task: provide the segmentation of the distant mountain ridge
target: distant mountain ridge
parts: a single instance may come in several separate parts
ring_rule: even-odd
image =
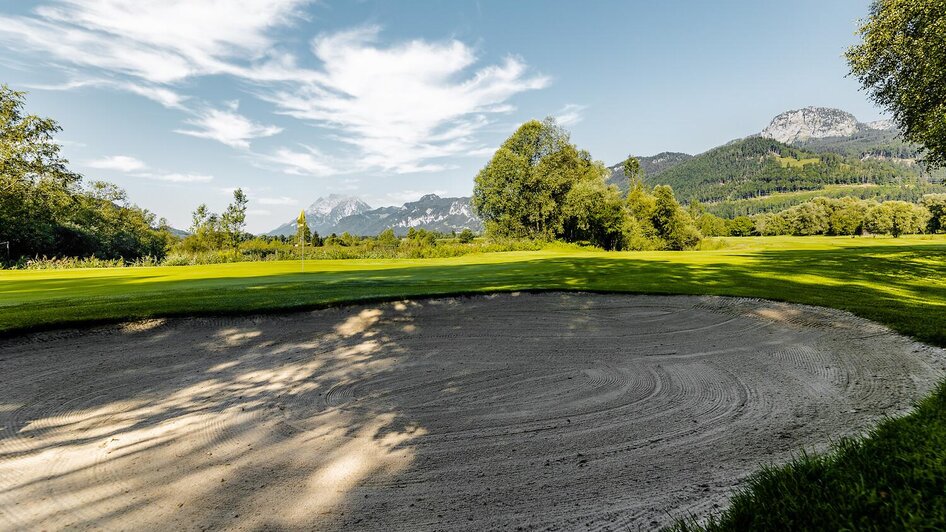
[[[320,197],[305,210],[305,217],[310,230],[315,230],[321,233],[331,230],[342,218],[366,212],[372,207],[357,197],[331,194],[325,197]],[[266,234],[273,236],[287,236],[296,234],[297,220],[293,219]]]
[[[808,107],[780,113],[759,133],[729,142],[695,156],[680,155],[665,158],[662,168],[648,167],[641,158],[646,182],[651,185],[664,184],[671,185],[681,201],[700,200],[713,211],[729,215],[734,202],[747,209],[745,202],[753,198],[760,199],[779,193],[778,202],[791,203],[832,186],[832,194],[855,194],[859,197],[917,200],[923,193],[944,191],[942,170],[930,175],[918,163],[920,156],[919,147],[902,140],[892,120],[861,123],[851,114],[841,110],[821,107]],[[619,163],[611,167],[609,182],[626,191],[628,184]],[[806,192],[795,197],[783,194]]]
[[[373,209],[357,197],[333,195],[317,199],[306,212],[306,218],[310,228],[318,231],[321,235],[349,233],[355,235],[375,235],[389,228],[402,237],[412,228],[443,232],[460,231],[467,228],[476,231],[483,231],[482,221],[473,213],[469,197],[442,198],[435,194],[428,194],[415,201],[406,203],[401,206],[392,206]],[[291,221],[267,233],[272,236],[296,234],[296,221]]]
[[[684,202],[698,200],[717,212],[731,213],[731,204],[766,198],[774,194],[801,192],[810,195],[834,186],[833,194],[854,194],[855,190],[838,192],[838,187],[855,187],[858,197],[914,200],[925,193],[946,191],[943,182],[946,172],[938,171],[930,176],[918,163],[920,152],[918,146],[903,141],[891,120],[863,123],[843,110],[821,107],[807,107],[780,113],[759,133],[731,141],[695,156],[674,151],[639,157],[645,181],[650,185],[667,184],[672,186],[678,198]],[[481,232],[483,223],[472,210],[469,197],[444,198],[431,194],[403,205],[373,209],[359,198],[332,194],[313,203],[305,213],[309,226],[323,235],[346,232],[358,235],[373,235],[391,227],[401,236],[411,227],[447,232],[467,228]],[[626,192],[630,184],[623,172],[623,161],[609,167],[607,182]],[[270,235],[295,235],[296,228],[295,219],[272,231]],[[796,199],[782,198],[786,206]]]

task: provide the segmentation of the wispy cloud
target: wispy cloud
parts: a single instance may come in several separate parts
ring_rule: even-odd
[[[339,139],[360,149],[364,165],[401,173],[440,170],[443,166],[427,161],[459,154],[482,147],[476,144],[474,134],[489,123],[489,115],[512,111],[507,99],[519,93],[546,87],[550,79],[540,75],[530,75],[522,59],[509,57],[499,65],[487,66],[471,71],[476,62],[474,51],[460,41],[432,42],[417,40],[386,46],[378,44],[379,28],[372,27],[321,36],[313,40],[312,51],[324,66],[318,75],[291,88],[262,96],[273,102],[282,113],[335,130]]]
[[[234,64],[262,61],[273,43],[268,33],[272,28],[286,24],[303,15],[299,8],[312,0],[241,0],[235,6],[232,0],[168,0],[157,2],[143,2],[135,0],[53,0],[35,9],[32,16],[0,16],[0,41],[10,46],[41,51],[60,61],[83,67],[124,74],[154,84],[173,83],[193,76],[226,73],[235,69]]]
[[[267,120],[243,115],[234,107],[208,106],[193,94],[195,77],[226,76],[240,80],[243,89],[275,106],[277,112],[316,127],[319,137],[306,136],[304,147],[285,147],[248,159],[291,174],[321,176],[369,170],[397,173],[438,172],[454,167],[446,158],[478,153],[485,148],[478,136],[501,115],[515,111],[510,99],[519,94],[548,86],[550,78],[530,71],[524,60],[513,54],[494,64],[483,64],[473,48],[459,40],[383,42],[380,28],[373,26],[319,35],[311,41],[307,58],[288,51],[290,44],[276,40],[277,32],[307,17],[301,8],[315,0],[240,0],[235,8],[232,0],[169,0],[158,2],[131,0],[46,0],[27,15],[0,15],[0,45],[41,54],[44,62],[68,71],[73,80],[43,88],[65,90],[94,86],[129,92],[190,114],[176,132],[217,141],[240,150],[249,150],[253,140],[283,132]]]
[[[581,122],[584,118],[583,113],[587,106],[575,104],[567,104],[558,111],[554,116],[558,124],[562,126],[570,126]]]
[[[257,200],[260,204],[265,205],[278,205],[285,206],[298,205],[299,201],[294,198],[283,196],[278,197],[262,197]]]
[[[201,113],[195,118],[184,121],[189,125],[193,126],[197,129],[179,129],[174,132],[197,137],[215,140],[232,147],[240,149],[248,149],[252,139],[272,136],[281,132],[283,128],[259,124],[236,112],[238,106],[232,105],[230,110],[209,109]]]
[[[161,181],[176,183],[204,183],[213,180],[213,176],[203,174],[185,173],[161,173],[143,172],[143,173],[134,174],[139,177]]]
[[[198,183],[211,181],[214,177],[204,174],[172,172],[151,169],[149,165],[137,158],[125,155],[113,155],[85,162],[85,165],[91,168],[123,172],[135,177],[175,183]]]
[[[274,168],[286,174],[304,176],[324,177],[354,171],[353,168],[345,168],[340,165],[336,165],[333,159],[314,147],[300,144],[299,148],[282,147],[269,154],[256,154],[253,163],[266,168]]]
[[[148,167],[144,162],[132,156],[120,155],[108,156],[86,162],[86,166],[93,168],[107,170],[113,170],[127,173],[144,170]]]

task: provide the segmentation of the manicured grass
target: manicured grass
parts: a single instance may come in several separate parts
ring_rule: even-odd
[[[835,307],[888,324],[899,331],[933,343],[946,345],[946,236],[889,238],[812,237],[771,237],[722,239],[722,249],[708,251],[611,253],[554,246],[542,251],[481,254],[444,259],[308,261],[303,272],[298,262],[265,262],[194,266],[0,272],[0,331],[5,332],[87,322],[208,313],[237,313],[308,308],[342,302],[432,295],[521,290],[576,290],[749,296]]]
[[[572,290],[749,296],[825,306],[851,311],[924,341],[946,347],[946,236],[901,238],[789,237],[722,239],[717,251],[612,253],[556,247],[537,252],[494,253],[446,259],[321,261],[307,262],[303,273],[298,262],[241,263],[209,266],[0,272],[0,333],[77,323],[205,313],[236,313],[307,308],[343,302],[450,294],[521,290]],[[732,508],[706,525],[710,530],[859,529],[946,529],[946,388],[944,384],[911,415],[883,423],[868,439],[844,441],[834,453],[818,457],[802,457],[785,467],[765,469],[750,482],[749,490],[735,497]],[[679,530],[698,528],[694,523],[680,523]]]

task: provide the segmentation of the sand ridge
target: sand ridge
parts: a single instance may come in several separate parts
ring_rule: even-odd
[[[882,416],[903,413],[944,375],[944,351],[911,341],[881,326],[839,311],[740,298],[543,293],[447,298],[352,306],[286,315],[156,320],[92,329],[40,333],[0,342],[0,529],[337,529],[650,529],[679,516],[723,506],[730,491],[762,463],[783,462],[800,449],[822,449],[832,439],[866,430]]]

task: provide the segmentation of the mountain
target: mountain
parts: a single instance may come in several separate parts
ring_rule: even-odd
[[[310,226],[324,236],[332,233],[339,234],[346,232],[356,235],[375,235],[389,228],[394,229],[395,233],[402,236],[411,228],[423,229],[443,232],[460,231],[467,228],[476,231],[483,231],[482,221],[472,212],[469,197],[442,198],[435,194],[428,194],[413,202],[408,202],[401,206],[392,206],[373,209],[360,207],[368,205],[356,198],[343,198],[345,202],[340,202],[340,196],[319,199],[312,206],[319,205],[323,217],[319,226],[314,225],[307,210],[307,220]],[[295,234],[295,222],[289,222],[269,233],[271,235]],[[333,219],[341,207],[352,209],[350,214]]]
[[[638,157],[645,178],[656,175],[663,171],[673,167],[692,158],[693,156],[685,153],[675,152],[663,152],[653,156],[648,156]],[[629,182],[624,174],[623,161],[609,167],[611,173],[607,180],[608,184],[615,184],[622,192],[626,192],[629,188]]]
[[[735,140],[695,156],[667,152],[650,158],[641,158],[645,181],[650,185],[665,184],[672,186],[678,199],[685,202],[699,199],[710,211],[726,216],[746,214],[787,207],[818,195],[838,197],[848,195],[863,198],[916,200],[925,193],[945,191],[943,182],[946,172],[927,173],[918,162],[920,154],[917,146],[903,141],[893,123],[888,120],[866,123],[859,122],[852,114],[836,109],[817,107],[808,107],[779,114],[758,134]],[[611,167],[610,182],[627,191],[628,182],[619,163]]]
[[[306,221],[310,229],[326,234],[330,233],[337,223],[342,219],[349,216],[356,215],[371,210],[369,205],[357,197],[334,194],[324,197],[320,197],[305,210]],[[271,236],[288,236],[295,235],[298,223],[294,219],[268,233]]]
[[[715,148],[668,169],[647,180],[651,184],[666,184],[672,186],[678,198],[685,201],[717,202],[764,196],[777,193],[820,189],[829,185],[909,185],[919,183],[924,178],[919,167],[881,158],[860,158],[829,152],[820,153],[788,145],[773,139],[761,137],[750,137]]]
[[[836,109],[819,107],[805,107],[807,108],[784,112],[775,117],[761,133],[760,137],[772,139],[816,153],[830,152],[860,158],[874,158],[897,159],[904,163],[912,164],[920,157],[919,146],[901,140],[899,131],[892,120],[882,120],[866,123],[859,122],[852,114]]]
[[[786,144],[790,144],[811,139],[818,139],[832,137],[847,137],[857,132],[862,126],[852,114],[836,109],[820,107],[807,107],[802,109],[787,111],[777,115],[761,133],[762,138],[772,139]]]

